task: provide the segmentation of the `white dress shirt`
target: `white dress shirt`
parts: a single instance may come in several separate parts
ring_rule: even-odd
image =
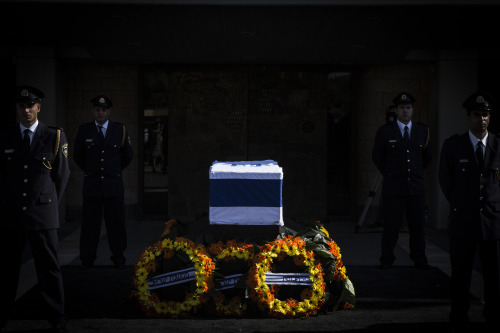
[[[473,146],[473,149],[475,152],[477,144],[480,141],[482,141],[483,145],[482,147],[483,159],[484,157],[486,145],[487,144],[488,132],[486,134],[481,140],[474,136],[470,130],[469,131],[469,137],[471,142]]]
[[[36,119],[35,123],[28,128],[26,127],[21,123],[19,123],[20,127],[21,137],[24,137],[24,133],[25,129],[29,129],[30,131],[29,130],[30,145],[32,142],[34,133],[36,130],[39,122]]]

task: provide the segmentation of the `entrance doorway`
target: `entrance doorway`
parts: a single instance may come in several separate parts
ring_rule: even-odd
[[[168,100],[166,86],[167,85],[166,76],[162,76],[160,72],[144,72],[143,111],[142,127],[143,137],[142,161],[143,177],[143,215],[148,216],[161,216],[166,217],[168,213]]]
[[[203,67],[191,68],[190,67],[143,68],[141,129],[144,133],[141,170],[143,176],[142,195],[143,216],[158,215],[189,220],[208,213],[209,178],[207,173],[213,161],[274,160],[282,167],[285,174],[283,189],[284,215],[296,218],[324,218],[328,215],[345,216],[350,215],[351,199],[351,148],[349,144],[351,133],[351,73],[332,72],[316,67],[303,68],[293,67],[241,66]],[[156,133],[161,133],[162,149],[156,148]]]

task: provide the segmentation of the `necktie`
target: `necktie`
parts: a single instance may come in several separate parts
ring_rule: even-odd
[[[483,169],[484,165],[483,156],[483,151],[482,147],[483,145],[482,141],[479,141],[477,144],[475,154],[476,152],[476,157],[478,164],[479,168],[482,169]]]
[[[98,125],[99,138],[101,143],[104,141],[104,135],[102,130],[102,126],[100,125]]]
[[[25,150],[26,154],[30,149],[30,145],[31,145],[29,133],[30,133],[30,131],[29,129],[25,129],[24,132],[23,143]]]
[[[408,144],[409,140],[409,134],[408,130],[409,130],[408,126],[405,126],[404,129],[404,137],[403,137],[405,144]]]

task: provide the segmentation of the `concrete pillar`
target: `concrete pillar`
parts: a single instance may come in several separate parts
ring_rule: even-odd
[[[434,146],[435,157],[438,162],[443,142],[452,135],[464,133],[468,128],[466,120],[466,113],[462,105],[463,101],[471,94],[477,90],[478,84],[478,71],[477,58],[475,52],[446,51],[441,53],[438,61],[437,72],[437,93],[436,97],[437,109],[435,113],[436,135],[434,139]],[[448,226],[448,212],[449,206],[438,184],[437,171],[437,166],[435,171],[432,176],[433,182],[432,194],[435,200],[430,200],[433,206],[430,207],[434,227],[445,230]]]

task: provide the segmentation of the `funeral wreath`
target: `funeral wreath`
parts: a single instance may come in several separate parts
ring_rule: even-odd
[[[302,317],[342,309],[352,309],[355,305],[355,292],[344,265],[339,247],[321,223],[316,221],[304,225],[304,229],[299,232],[277,235],[274,240],[258,244],[233,239],[215,241],[215,237],[197,237],[196,242],[186,237],[190,228],[188,224],[181,223],[175,219],[171,219],[166,222],[166,228],[160,238],[144,250],[135,266],[133,295],[146,316],[172,318],[178,318],[201,314],[224,316],[239,316],[253,314],[248,308],[271,317],[283,318]]]

